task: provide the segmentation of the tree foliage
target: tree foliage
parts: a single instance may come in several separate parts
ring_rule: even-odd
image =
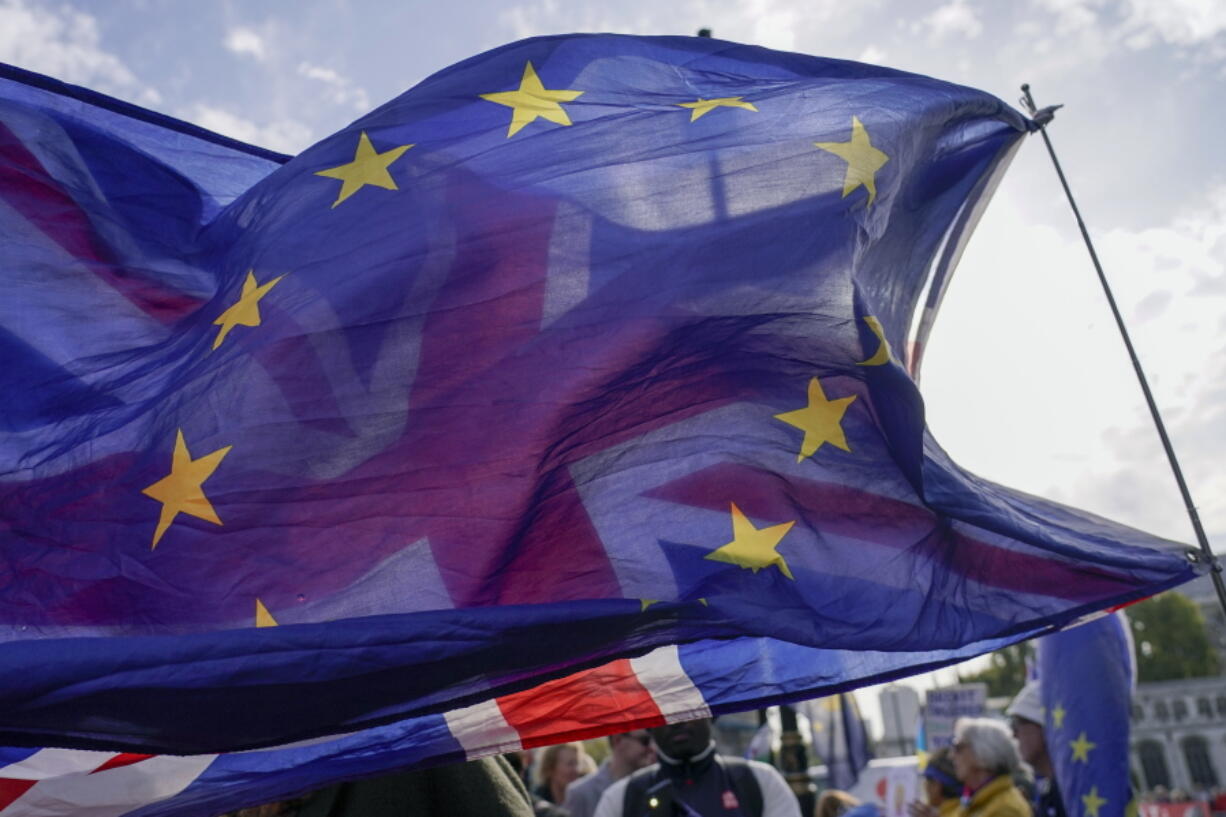
[[[1166,592],[1127,609],[1126,613],[1131,623],[1137,656],[1139,680],[1143,682],[1215,676],[1220,670],[1218,658],[1210,643],[1204,619],[1197,604],[1178,592]]]
[[[1216,676],[1220,670],[1218,657],[1211,645],[1203,616],[1195,603],[1179,592],[1166,592],[1128,608],[1126,613],[1130,622],[1135,644],[1139,681],[1144,682]],[[961,680],[987,683],[989,696],[1014,696],[1026,681],[1026,661],[1033,658],[1032,642],[1023,642],[991,653],[989,667]]]
[[[1026,668],[1027,660],[1033,660],[1034,651],[1031,642],[1022,642],[994,652],[989,655],[990,666],[974,674],[962,677],[963,682],[983,682],[987,684],[988,690],[987,694],[992,697],[1016,695],[1025,683],[1027,675]]]

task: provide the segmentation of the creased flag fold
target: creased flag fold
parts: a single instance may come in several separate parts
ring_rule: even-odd
[[[290,159],[16,69],[0,68],[0,536],[0,743],[122,753],[218,755],[177,797],[207,799],[226,789],[254,802],[328,780],[675,719],[836,692],[955,661],[1184,582],[1195,574],[1182,546],[986,482],[955,466],[925,430],[922,398],[912,377],[914,312],[939,283],[1029,126],[1017,112],[983,92],[893,70],[697,38],[570,35],[515,42],[450,67]],[[533,705],[593,672],[624,691],[563,712]]]

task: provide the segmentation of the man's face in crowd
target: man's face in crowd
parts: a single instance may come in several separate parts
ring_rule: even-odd
[[[1034,765],[1047,755],[1047,751],[1042,726],[1032,721],[1014,715],[1011,719],[1012,733],[1018,744],[1019,752],[1023,760],[1029,764]]]
[[[683,760],[691,758],[706,749],[711,739],[711,719],[701,719],[692,721],[670,724],[649,730],[652,738],[661,751],[670,757]]]
[[[654,762],[654,751],[650,743],[650,733],[646,730],[637,730],[612,737],[612,750],[619,760],[632,770],[640,769]]]

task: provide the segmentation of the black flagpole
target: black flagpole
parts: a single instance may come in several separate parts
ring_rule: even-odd
[[[1106,277],[1046,129],[1060,105],[1037,109],[1027,83],[1020,86],[1023,93],[1022,101],[1039,129],[1072,210],[1127,350],[1180,491],[1200,548],[1200,558],[1210,567],[1210,573],[1222,611],[1226,614],[1226,584],[1222,576],[1222,567],[1211,549],[1166,429]],[[1188,557],[1197,558],[1193,551]]]

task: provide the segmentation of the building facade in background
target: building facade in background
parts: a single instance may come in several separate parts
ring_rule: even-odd
[[[1131,741],[1133,770],[1143,789],[1150,790],[1160,785],[1193,793],[1202,788],[1226,787],[1226,618],[1207,575],[1181,587],[1180,591],[1197,604],[1205,620],[1206,633],[1224,671],[1217,677],[1140,683],[1133,700]]]
[[[1216,677],[1139,684],[1133,701],[1131,739],[1133,771],[1145,791],[1160,786],[1192,793],[1202,789],[1226,785],[1226,677]]]

